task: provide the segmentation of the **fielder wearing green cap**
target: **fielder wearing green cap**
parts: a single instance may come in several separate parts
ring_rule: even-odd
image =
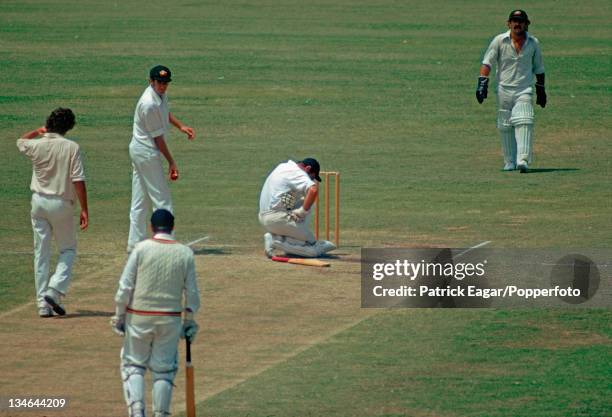
[[[265,256],[272,257],[275,249],[280,250],[287,254],[292,254],[307,257],[317,257],[336,248],[334,244],[325,240],[316,240],[313,232],[310,227],[311,219],[311,209],[318,195],[318,185],[316,181],[321,181],[319,162],[313,158],[306,158],[298,162],[290,160],[279,164],[268,176],[263,186],[260,197],[259,221],[266,231],[264,235]]]
[[[500,133],[504,163],[503,171],[512,171],[518,168],[521,173],[526,173],[532,160],[534,113],[533,103],[534,83],[537,104],[544,108],[547,102],[544,83],[545,79],[543,59],[539,41],[528,33],[529,20],[525,10],[514,10],[510,13],[507,23],[509,30],[495,37],[490,44],[483,57],[476,93],[477,102],[481,103],[487,98],[489,75],[492,67],[496,66],[496,77],[498,110],[497,127]]]
[[[196,138],[194,129],[183,124],[169,111],[168,98],[166,92],[170,81],[172,81],[170,68],[159,64],[149,71],[149,84],[138,101],[134,114],[133,134],[129,149],[133,169],[132,180],[132,195],[130,215],[130,227],[127,248],[129,254],[136,244],[146,238],[146,222],[151,210],[162,208],[172,212],[173,208],[167,179],[176,180],[178,177],[178,168],[166,143],[170,123],[187,135],[189,140]],[[161,156],[167,160],[169,167],[167,176],[164,172]]]

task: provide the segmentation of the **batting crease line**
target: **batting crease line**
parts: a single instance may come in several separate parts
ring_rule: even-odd
[[[493,241],[485,241],[480,243],[465,250],[454,257],[454,258],[458,258],[470,252],[471,251],[487,245]]]

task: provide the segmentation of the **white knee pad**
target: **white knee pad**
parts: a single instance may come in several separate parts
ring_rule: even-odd
[[[121,368],[121,372],[123,383],[124,395],[130,417],[145,417],[144,386],[144,382],[145,368],[131,365],[123,365]]]
[[[314,245],[301,241],[287,237],[283,240],[274,240],[272,246],[276,249],[281,250],[288,254],[293,254],[306,257],[318,257],[318,252]]]
[[[532,125],[534,122],[534,111],[533,106],[530,95],[522,96],[518,99],[516,103],[512,109],[510,120],[511,125],[516,126],[528,124]]]
[[[163,373],[153,372],[153,417],[166,417],[170,415],[170,409],[173,387],[173,382],[177,371]]]

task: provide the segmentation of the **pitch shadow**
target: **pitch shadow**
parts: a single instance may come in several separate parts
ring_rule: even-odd
[[[581,169],[575,168],[529,168],[527,173],[539,173],[560,172],[567,172],[578,171]]]
[[[88,317],[111,317],[115,314],[112,312],[103,311],[83,310],[78,310],[73,313],[69,313],[64,316],[54,316],[54,318],[67,319],[71,318]]]
[[[193,251],[194,255],[230,255],[231,251],[224,248],[201,248],[199,249],[194,249]]]

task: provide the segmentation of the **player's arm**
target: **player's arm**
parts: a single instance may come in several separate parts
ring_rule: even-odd
[[[188,263],[187,274],[185,281],[184,292],[185,304],[183,322],[183,327],[181,333],[181,337],[193,342],[198,331],[199,327],[195,320],[194,316],[200,306],[200,298],[195,269],[195,263],[192,255]]]
[[[187,134],[189,140],[191,140],[195,139],[195,132],[193,128],[187,126],[182,123],[171,113],[169,113],[169,119],[170,123],[180,130],[182,132],[186,134]]]
[[[316,183],[311,186],[308,189],[305,197],[302,206],[292,211],[291,215],[294,220],[298,222],[302,222],[305,218],[308,212],[316,200],[318,193],[318,186]]]
[[[169,178],[178,177],[178,170],[175,162],[169,149],[166,144],[164,137],[162,135],[153,138],[154,141],[158,149],[166,159],[169,165]]]
[[[315,182],[315,184],[311,186],[308,190],[302,206],[303,207],[305,211],[309,211],[311,207],[314,203],[316,200],[318,193],[318,186]]]
[[[117,334],[123,336],[125,333],[125,319],[128,305],[132,296],[135,286],[138,263],[138,255],[137,250],[133,250],[129,257],[119,282],[119,287],[115,296],[115,300],[116,304],[115,313],[110,322],[112,330]]]
[[[26,133],[21,136],[22,139],[33,139],[37,137],[42,135],[47,132],[46,127],[43,126],[32,131]]]
[[[87,229],[88,225],[88,209],[87,192],[86,188],[85,181],[77,181],[73,182],[75,189],[80,205],[81,209],[80,214],[80,226],[81,230]]]

